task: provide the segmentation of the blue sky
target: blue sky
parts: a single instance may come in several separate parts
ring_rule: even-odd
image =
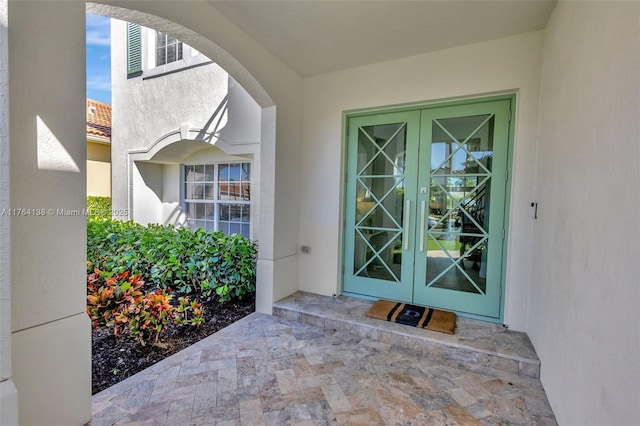
[[[110,27],[109,18],[96,15],[86,14],[86,45],[87,97],[96,100],[109,104],[111,104],[110,54]]]

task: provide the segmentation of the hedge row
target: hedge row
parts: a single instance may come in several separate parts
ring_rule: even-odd
[[[206,232],[200,229],[194,231],[169,225],[150,225],[146,227],[132,222],[122,222],[101,217],[88,220],[87,227],[87,247],[88,273],[94,272],[94,268],[116,274],[127,272],[131,274],[140,274],[147,285],[154,285],[160,289],[170,288],[179,294],[198,294],[206,299],[216,293],[222,302],[235,298],[241,299],[244,295],[255,292],[257,247],[248,239],[238,234],[226,235],[221,232]]]

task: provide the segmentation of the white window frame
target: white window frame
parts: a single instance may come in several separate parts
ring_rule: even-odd
[[[181,41],[165,33],[160,32],[156,30],[155,45],[155,63],[156,67],[167,65],[171,63],[179,61],[183,59],[184,53],[184,43]],[[175,45],[175,59],[168,61],[167,55],[168,55],[169,48],[171,45]],[[158,65],[158,51],[162,48],[164,55],[164,62]],[[160,37],[164,38],[164,46],[159,46],[158,41]],[[170,37],[173,41],[169,42],[168,38],[169,40]]]
[[[240,205],[249,207],[248,222],[238,222],[229,220],[223,221],[230,224],[237,223],[241,226],[241,233],[243,225],[248,225],[248,235],[245,237],[250,237],[252,231],[251,208],[252,172],[252,163],[248,161],[225,161],[221,162],[181,164],[180,176],[181,186],[180,196],[182,209],[186,217],[186,226],[192,229],[197,229],[195,222],[200,221],[205,223],[206,230],[206,223],[213,223],[213,231],[221,231],[220,206],[221,205]],[[249,164],[249,181],[240,180],[239,184],[248,183],[249,187],[249,200],[221,200],[219,192],[220,182],[219,172],[221,166],[230,165],[237,165]],[[195,199],[186,197],[186,187],[187,183],[186,168],[195,166],[206,166],[214,168],[214,181],[206,180],[197,183],[206,185],[209,184],[213,185],[213,199]],[[204,218],[200,219],[193,219],[189,217],[188,204],[209,204],[213,206],[213,220]]]
[[[210,59],[198,51],[182,41],[178,40],[182,45],[182,58],[164,65],[156,66],[157,32],[146,27],[142,27],[142,68],[143,66],[142,78],[146,79],[158,77],[167,74],[194,67],[201,65],[212,63]]]

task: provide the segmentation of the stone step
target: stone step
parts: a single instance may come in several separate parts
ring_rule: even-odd
[[[370,318],[364,315],[373,302],[357,298],[342,296],[334,297],[298,292],[275,303],[273,307],[273,315],[285,319],[297,321],[327,329],[346,332],[368,339],[415,350],[424,355],[447,358],[473,370],[504,372],[534,378],[540,378],[540,362],[526,333],[508,331],[502,325],[458,317],[455,334],[451,335]]]

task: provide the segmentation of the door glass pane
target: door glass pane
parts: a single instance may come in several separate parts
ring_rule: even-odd
[[[432,147],[428,221],[425,225],[427,236],[427,286],[481,294],[485,294],[488,259],[487,250],[489,239],[489,209],[492,172],[494,115],[489,115],[434,120],[432,124]]]
[[[354,274],[359,276],[376,278],[393,282],[401,282],[402,231],[404,200],[406,133],[406,123],[395,123],[385,125],[363,126],[358,129],[358,137],[355,229]]]

